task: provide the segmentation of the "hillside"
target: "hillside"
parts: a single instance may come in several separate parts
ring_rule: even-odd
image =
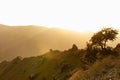
[[[81,65],[77,63],[79,63],[84,64],[80,61],[82,60],[79,60],[79,56],[74,54],[74,57],[73,54],[72,56],[73,52],[69,50],[70,51],[59,52],[61,51],[53,51],[49,52],[42,56],[26,58],[22,59],[24,58],[18,57],[16,58],[10,62],[7,62],[5,61],[0,64],[0,80],[9,80],[7,79],[12,80],[54,80],[54,78],[58,78],[58,79],[62,80],[66,78],[67,79],[70,75],[69,71],[70,72],[72,71],[76,68],[80,68]],[[34,79],[30,79],[31,76],[34,76]],[[76,65],[77,64],[79,65]]]
[[[107,43],[111,41],[113,41],[117,39],[118,32],[119,31],[111,28],[105,28],[100,31],[94,34],[89,41],[89,42],[86,43],[86,47],[82,49],[79,49],[74,43],[72,47],[72,48],[63,51],[51,49],[46,53],[42,55],[38,56],[28,57],[24,58],[20,56],[17,57],[11,61],[2,61],[0,64],[0,80],[119,80],[120,78],[120,43],[116,43],[118,44],[114,47],[109,46]]]
[[[44,53],[48,51],[52,48],[52,49],[63,50],[70,48],[72,44],[76,44],[79,45],[79,48],[84,48],[87,40],[91,37],[89,36],[93,34],[91,33],[80,33],[66,30],[54,28],[50,28],[39,26],[31,26],[33,25],[27,26],[12,26],[0,25],[0,61],[5,60],[10,60],[16,57],[17,56],[27,57],[32,56],[41,55],[39,54]]]
[[[86,51],[82,49],[80,51],[74,44],[73,47],[71,49],[63,51],[53,50],[41,56],[33,57],[23,58],[19,56],[14,59],[11,61],[10,62],[4,61],[1,63],[0,64],[0,80],[108,80],[110,79],[115,80],[119,80],[120,78],[120,56],[109,55],[105,57],[103,58],[105,59],[99,59],[93,63],[89,63],[85,61],[85,57]],[[118,52],[120,51],[120,47],[119,46],[115,48]]]

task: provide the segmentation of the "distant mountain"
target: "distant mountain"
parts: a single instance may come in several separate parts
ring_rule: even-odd
[[[5,60],[10,60],[16,57],[17,56],[27,57],[30,56],[35,56],[40,55],[48,51],[50,50],[48,49],[59,50],[65,50],[71,47],[71,45],[75,44],[80,48],[84,48],[86,46],[86,42],[90,39],[93,34],[92,32],[75,32],[67,30],[55,28],[49,28],[41,26],[36,26],[32,25],[26,26],[14,26],[0,25],[0,61]],[[119,39],[118,38],[117,42],[113,42],[117,44],[118,41],[119,43]],[[112,44],[110,43],[112,46],[113,44],[112,42]]]
[[[48,51],[50,50],[48,49],[53,49],[64,50],[69,48],[72,44],[76,44],[81,48],[85,47],[86,41],[88,41],[91,36],[94,33],[80,33],[66,30],[54,28],[50,28],[38,26],[31,26],[33,25],[27,26],[12,26],[0,25],[0,61],[3,60],[10,60],[16,57],[17,56],[21,56],[25,57],[30,56],[34,56],[42,54]]]

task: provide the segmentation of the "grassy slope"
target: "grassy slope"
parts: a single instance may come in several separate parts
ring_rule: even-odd
[[[116,57],[110,56],[106,58],[101,61],[97,61],[90,67],[89,68],[89,69],[85,71],[79,70],[75,72],[72,76],[72,77],[69,78],[69,80],[120,80],[120,57],[114,58]]]
[[[42,56],[27,58],[23,59],[23,60],[19,57],[16,58],[12,61],[8,63],[6,62],[1,63],[1,65],[2,65],[0,68],[1,69],[0,74],[0,80],[29,80],[29,77],[33,75],[34,77],[34,79],[32,80],[52,80],[57,79],[61,80],[68,79],[73,73],[75,69],[80,68],[80,67],[82,64],[82,63],[78,55],[75,54],[71,51],[66,51],[62,52],[56,51],[51,51],[53,52],[49,52]],[[5,65],[2,64],[6,64],[5,67],[3,67],[5,68],[1,67]]]
[[[68,49],[70,50],[62,51],[51,51],[41,56],[25,58],[23,59],[20,57],[15,58],[15,59],[10,62],[7,62],[5,61],[0,64],[0,80],[110,80],[108,79],[119,80],[120,78],[120,56],[111,56],[113,55],[104,58],[103,60],[97,60],[94,64],[90,65],[86,64],[82,61],[82,57],[84,56],[84,51],[80,50],[76,50]],[[85,69],[86,65],[88,67]],[[117,52],[120,52],[120,48],[119,51]],[[31,77],[33,78],[30,78]]]

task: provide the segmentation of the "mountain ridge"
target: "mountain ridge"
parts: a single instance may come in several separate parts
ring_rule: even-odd
[[[86,34],[76,32],[62,29],[55,28],[51,28],[36,26],[11,26],[1,25],[0,30],[0,61],[3,60],[10,60],[16,57],[17,56],[22,56],[24,57],[38,55],[42,54],[48,51],[52,48],[53,49],[64,50],[68,48],[73,44],[81,45],[80,46],[81,48],[85,45],[85,41],[89,40],[84,37]],[[64,46],[61,44],[65,44]]]
[[[49,49],[58,50],[65,50],[71,47],[71,45],[75,44],[78,45],[79,48],[85,48],[86,42],[89,41],[90,37],[94,34],[92,32],[86,33],[88,32],[81,33],[83,32],[76,32],[68,30],[61,29],[57,28],[49,28],[42,26],[26,25],[28,26],[10,26],[1,24],[0,27],[0,61],[5,60],[11,60],[17,56],[27,57],[40,55],[45,53],[49,51]],[[113,43],[109,42],[110,45],[115,45],[119,42],[120,38],[118,35],[118,38],[115,43],[114,41]]]

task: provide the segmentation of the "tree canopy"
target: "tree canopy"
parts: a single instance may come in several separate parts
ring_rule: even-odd
[[[93,44],[91,45],[96,45],[101,46],[102,49],[107,47],[106,44],[108,41],[113,41],[118,37],[116,37],[118,33],[119,32],[115,29],[109,28],[105,28],[100,31],[96,33],[91,37],[90,42]]]

